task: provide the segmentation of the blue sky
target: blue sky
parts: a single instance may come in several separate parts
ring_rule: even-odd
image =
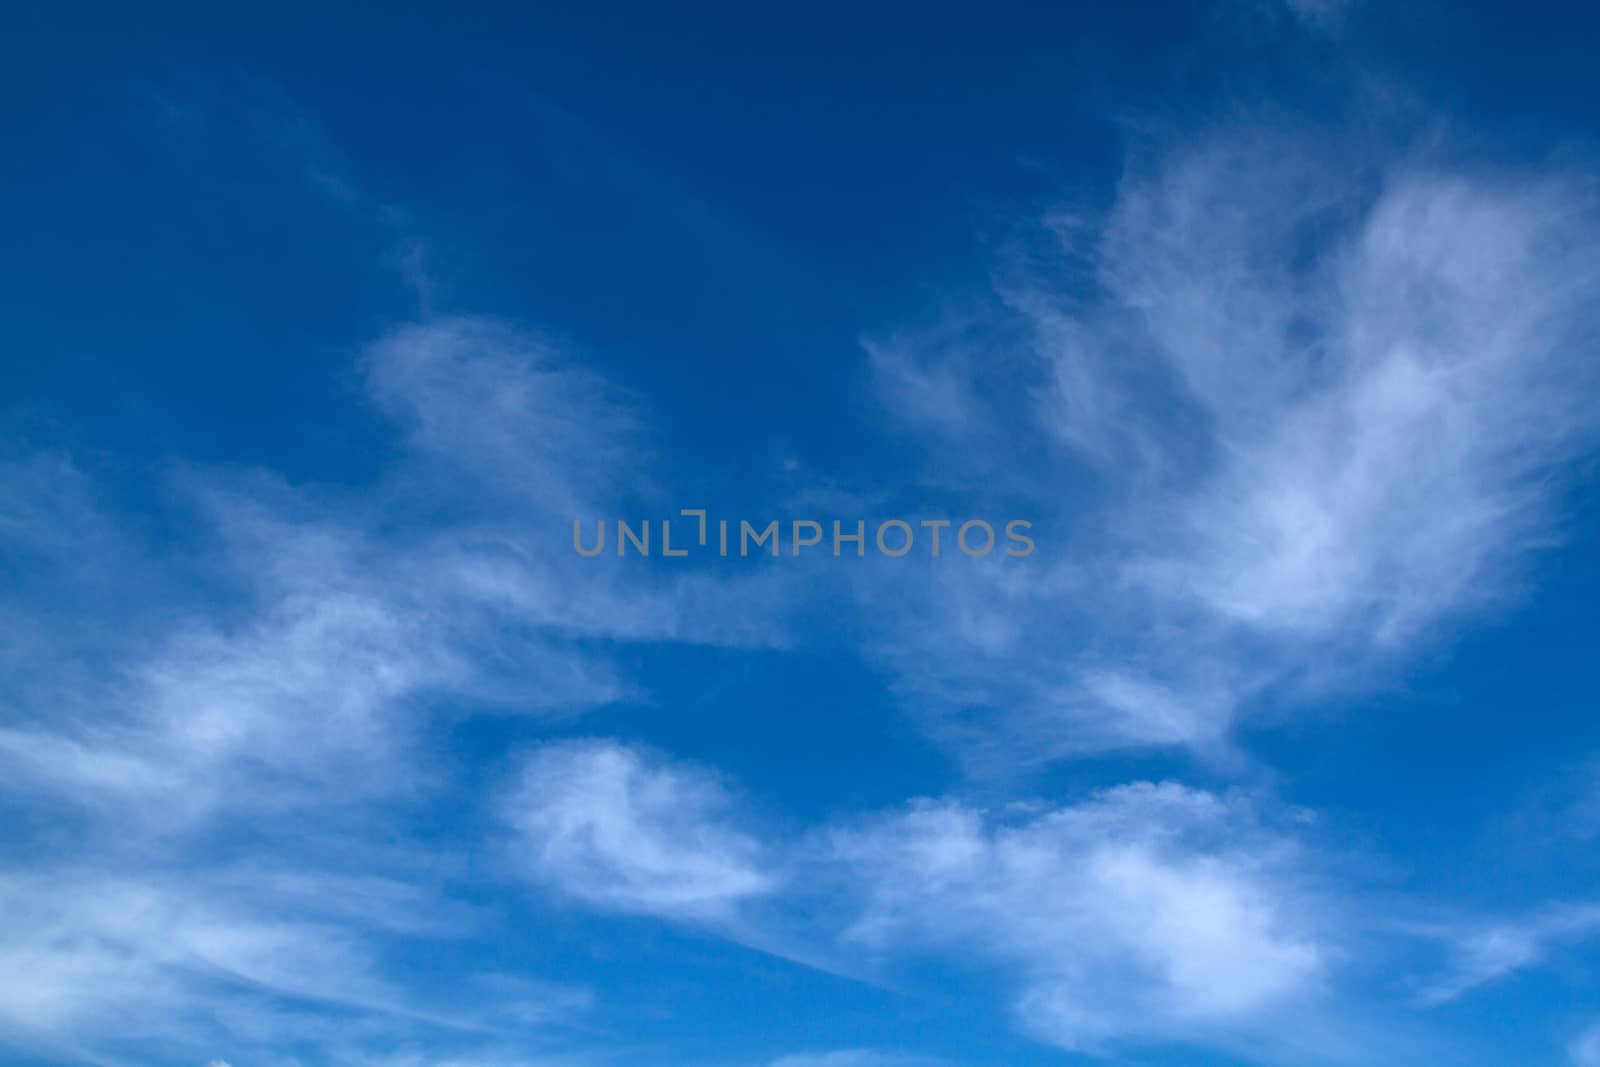
[[[1592,13],[1515,5],[1233,0],[1179,5],[714,9],[275,5],[266,10],[73,6],[14,12],[0,49],[7,165],[0,167],[4,348],[0,361],[0,1063],[205,1067],[996,1067],[1003,1064],[1600,1066],[1600,758],[1593,606],[1599,597],[1600,224]],[[781,556],[660,555],[660,522],[691,543],[685,508],[785,531]],[[651,556],[575,553],[573,522],[654,524]],[[923,521],[991,522],[997,551],[932,555]],[[790,548],[793,520],[866,525],[867,551]],[[902,558],[876,551],[872,531],[898,518],[917,535]],[[1007,521],[1026,520],[1034,551],[1005,555]]]

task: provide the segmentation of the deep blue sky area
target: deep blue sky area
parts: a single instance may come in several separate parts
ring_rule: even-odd
[[[1600,187],[1596,181],[1600,11],[1577,5],[1218,0],[1208,3],[935,5],[38,5],[8,10],[0,46],[0,1064],[207,1067],[972,1067],[1103,1063],[1166,1067],[1459,1064],[1600,1067],[1600,664],[1593,655],[1600,582]],[[738,552],[740,522],[780,524],[778,554]],[[652,524],[652,553],[621,555],[617,521]],[[955,530],[970,519],[1000,531],[994,551],[968,553]],[[574,551],[573,523],[610,535],[598,557]],[[874,541],[886,520],[907,524],[904,557]]]

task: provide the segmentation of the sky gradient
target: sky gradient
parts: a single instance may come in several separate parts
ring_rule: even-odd
[[[1600,1067],[1600,663],[1594,655],[1600,576],[1600,187],[1596,187],[1599,14],[1526,5],[1224,0],[1127,6],[709,8],[283,4],[261,10],[73,5],[14,11],[0,43],[6,152],[0,194],[0,1062],[11,1067],[1008,1067],[1012,1065]],[[780,553],[737,551],[739,523],[780,523]],[[652,524],[652,553],[617,552],[617,521]],[[963,552],[957,529],[980,519],[997,532],[993,552]],[[610,529],[604,553],[574,551],[574,522]],[[873,541],[889,519],[915,534],[902,557]],[[795,520],[819,523],[819,546],[792,545]]]

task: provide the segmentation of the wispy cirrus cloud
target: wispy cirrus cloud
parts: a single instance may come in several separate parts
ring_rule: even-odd
[[[1325,28],[1337,25],[1350,9],[1355,6],[1356,0],[1286,0],[1286,6],[1293,15],[1311,25]]]
[[[617,497],[626,484],[621,476],[647,461],[645,431],[633,401],[599,375],[575,363],[552,341],[493,318],[458,316],[400,325],[367,348],[363,364],[370,396],[403,430],[419,456],[446,466],[445,481],[433,480],[435,494],[450,485],[450,479],[470,479],[470,500],[493,504],[521,498],[530,508],[568,517]]]
[[[926,703],[1003,708],[992,735],[1025,734],[1035,755],[1172,744],[1223,750],[1233,722],[1265,698],[1368,685],[1446,624],[1514,598],[1529,553],[1557,538],[1571,461],[1594,450],[1592,337],[1600,271],[1585,250],[1600,222],[1591,188],[1572,172],[1507,173],[1358,141],[1333,147],[1310,130],[1246,121],[1161,142],[1133,160],[1104,215],[1059,211],[1020,260],[999,271],[990,326],[868,344],[869,363],[885,412],[954,467],[947,486],[982,498],[982,469],[1019,470],[1009,459],[1024,450],[1042,458],[1020,477],[996,476],[1006,501],[1031,501],[1041,525],[1072,552],[1039,554],[1024,582],[997,568],[973,568],[932,592],[901,583],[874,601],[914,604],[914,617],[947,619],[936,653],[891,624],[878,649]],[[1004,444],[971,436],[999,419],[1012,428]],[[999,355],[997,337],[1026,340]]]
[[[588,1007],[585,990],[545,983],[513,997],[486,975],[461,976],[474,998],[421,998],[388,974],[383,948],[397,934],[447,939],[461,937],[480,920],[417,882],[305,869],[188,867],[180,874],[118,874],[104,866],[63,866],[0,874],[8,925],[0,953],[7,979],[0,983],[0,1031],[10,1043],[62,1056],[116,1062],[120,1056],[197,1057],[206,1049],[228,1047],[237,1055],[282,1054],[275,1037],[286,1025],[317,1045],[339,1032],[436,1042],[441,1034],[485,1042],[512,1030],[529,1037],[550,1021],[567,1019]]]
[[[474,931],[426,921],[456,912],[437,869],[401,863],[389,882],[365,875],[389,862],[379,855],[332,855],[322,835],[344,832],[364,841],[401,837],[416,812],[457,800],[452,774],[422,743],[430,728],[477,713],[565,715],[638,693],[613,660],[616,645],[677,640],[759,645],[772,642],[781,603],[771,586],[742,585],[739,618],[700,609],[725,587],[717,575],[584,570],[567,549],[572,509],[616,500],[633,412],[624,399],[548,344],[495,319],[447,319],[399,327],[370,346],[365,361],[371,402],[397,426],[399,445],[379,480],[367,486],[293,486],[270,472],[187,468],[152,477],[137,501],[142,519],[184,531],[169,553],[131,536],[139,525],[107,501],[94,472],[60,456],[26,459],[0,496],[5,556],[35,576],[8,603],[18,613],[68,594],[94,607],[104,625],[85,633],[69,610],[4,618],[4,655],[30,667],[8,675],[0,740],[1,802],[56,830],[40,846],[53,867],[4,878],[7,973],[29,977],[0,986],[0,1034],[22,1046],[92,1059],[130,1048],[200,1057],[219,1047],[238,1060],[288,1027],[337,1062],[365,1062],[408,1041],[436,1061],[499,1043],[508,1027],[526,1036],[587,1009],[583,992],[521,978],[521,984],[457,975],[479,993],[479,1006],[426,1005],[394,974],[389,954],[420,941],[462,939]],[[230,876],[218,841],[265,841],[274,866],[247,892]],[[664,807],[635,809],[644,819],[665,818],[690,795],[675,791]]]
[[[1173,595],[1192,595],[1219,617],[1268,634],[1319,638],[1364,630],[1378,646],[1398,642],[1442,618],[1492,596],[1510,558],[1538,542],[1550,519],[1550,471],[1592,442],[1593,419],[1573,397],[1592,377],[1583,347],[1599,276],[1571,240],[1572,228],[1594,225],[1594,208],[1580,185],[1546,177],[1528,183],[1411,169],[1388,177],[1368,205],[1337,189],[1322,193],[1295,221],[1256,232],[1238,196],[1239,177],[1223,164],[1189,164],[1127,205],[1118,288],[1209,423],[1218,461],[1213,473],[1181,507],[1188,536],[1172,559],[1153,562],[1151,577]],[[1288,252],[1301,229],[1319,222],[1336,227],[1343,212],[1356,215],[1348,237],[1321,262],[1297,270]],[[1262,190],[1264,202],[1282,203],[1290,188]]]
[[[43,458],[0,493],[0,536],[18,556],[21,594],[0,619],[8,674],[0,798],[26,814],[50,863],[1,879],[0,1024],[24,1047],[104,1060],[123,1041],[243,1062],[293,1031],[318,1062],[417,1065],[521,1062],[542,1047],[545,1025],[587,1012],[585,993],[531,979],[468,981],[475,1002],[441,1007],[407,984],[390,957],[469,934],[445,878],[415,862],[379,879],[371,856],[332,858],[308,825],[403,836],[423,808],[462,820],[471,852],[475,795],[430,735],[481,712],[561,716],[640,696],[626,652],[666,641],[768,648],[789,644],[791,602],[818,593],[814,572],[596,569],[565,551],[571,518],[665,501],[642,407],[548,336],[493,317],[428,315],[377,336],[360,357],[362,393],[390,436],[369,485],[291,485],[263,472],[188,470],[149,506],[185,534],[179,561],[153,553],[70,462]],[[1352,162],[1305,133],[1249,124],[1176,141],[1133,163],[1104,215],[1059,211],[1045,229],[1053,254],[1002,273],[996,306],[927,338],[912,330],[867,344],[867,368],[881,406],[920,448],[913,482],[965,503],[1002,499],[1056,525],[1055,545],[1026,566],[864,567],[848,577],[872,651],[908,700],[948,712],[939,727],[1002,781],[1026,763],[1133,748],[1228,754],[1238,719],[1268,701],[1291,705],[1309,688],[1361,686],[1456,619],[1499,602],[1559,520],[1563,463],[1591,449],[1594,203],[1584,182],[1560,172],[1507,176],[1365,149]],[[1096,1052],[1184,1041],[1298,1063],[1352,1048],[1318,1026],[1349,940],[1338,889],[1314,885],[1315,845],[1272,800],[1145,780],[995,808],[962,791],[780,834],[759,822],[715,771],[617,741],[538,746],[499,789],[522,876],[579,907],[690,924],[842,973],[981,975],[1031,1034],[1058,1047]],[[1595,926],[1587,908],[1451,929],[1459,959],[1427,997],[1445,1001],[1539,963]],[[363,200],[312,129],[291,122],[278,133],[310,163],[305,178],[343,204]],[[782,1067],[912,1062],[886,1053],[850,1049],[779,1060]],[[217,855],[260,842],[281,866],[232,875]],[[425,305],[438,302],[413,257],[409,275]]]
[[[770,1062],[766,1067],[938,1067],[940,1061],[898,1053],[868,1049],[845,1049],[818,1053],[803,1053],[786,1055]]]
[[[503,322],[455,319],[401,327],[372,346],[366,360],[376,402],[397,418],[422,460],[403,453],[387,480],[364,495],[294,488],[264,473],[190,471],[179,477],[176,495],[198,525],[208,581],[219,581],[235,599],[222,609],[197,604],[130,649],[100,650],[124,658],[87,684],[112,705],[45,723],[26,712],[0,733],[0,754],[21,777],[84,801],[142,806],[163,820],[189,819],[217,805],[310,803],[406,789],[415,776],[403,770],[421,704],[449,697],[488,709],[544,712],[604,704],[634,693],[598,642],[687,641],[757,646],[782,641],[783,589],[774,579],[588,568],[566,548],[574,512],[603,510],[616,497],[631,414],[604,384]],[[87,503],[81,475],[49,491],[36,479],[18,483],[8,513],[10,542],[46,556],[64,576],[92,569],[99,584],[118,580],[65,536],[99,536],[115,545],[110,558],[132,551],[108,533],[116,523]],[[395,515],[427,498],[438,521],[416,530]],[[64,522],[48,502],[71,490],[74,519]],[[464,497],[453,495],[465,472],[487,480]],[[170,562],[146,556],[138,565],[158,579]],[[708,610],[722,601],[739,603],[739,613]],[[241,774],[256,779],[262,788],[241,788]]]
[[[1453,1001],[1490,985],[1544,965],[1553,954],[1600,935],[1600,904],[1547,905],[1528,915],[1509,919],[1477,921],[1438,932],[1448,944],[1451,957],[1446,973],[1425,985],[1420,995],[1423,1004],[1436,1005]]]

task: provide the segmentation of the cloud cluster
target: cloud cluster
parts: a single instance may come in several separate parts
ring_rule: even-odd
[[[3,618],[6,654],[29,667],[9,675],[3,698],[14,710],[0,730],[0,801],[56,828],[37,855],[56,866],[2,872],[6,968],[15,979],[0,985],[0,1029],[9,1039],[87,1057],[149,1037],[154,1052],[262,1047],[273,1016],[332,1037],[312,1016],[357,1012],[374,1038],[483,1029],[473,1012],[424,1009],[380,977],[379,947],[411,939],[464,936],[417,917],[456,910],[440,879],[405,857],[391,882],[349,871],[397,865],[380,850],[329,849],[327,837],[404,840],[413,813],[458,802],[458,785],[422,742],[430,729],[475,713],[561,715],[625,698],[632,690],[611,661],[616,644],[676,640],[761,645],[775,638],[777,601],[754,582],[728,593],[716,576],[584,571],[558,545],[575,507],[607,507],[634,421],[625,400],[541,342],[491,319],[444,319],[403,326],[375,342],[364,357],[372,401],[398,428],[396,458],[379,483],[353,490],[289,485],[267,472],[184,469],[150,490],[161,520],[186,531],[165,554],[134,539],[92,473],[56,456],[24,460],[3,492],[5,550],[38,576],[7,609],[36,594],[31,620]],[[629,813],[646,831],[616,839],[613,825],[589,825],[587,841],[624,860],[682,805],[710,801],[688,778]],[[691,864],[674,890],[639,883],[648,904],[673,896],[686,909],[738,884],[738,867],[700,866],[687,854],[656,859]],[[538,1020],[582,1010],[582,998],[542,985],[530,995],[552,1009],[532,1012],[526,995],[485,988],[479,998],[503,1020]],[[217,888],[242,842],[260,842],[277,871],[253,892]],[[104,625],[88,633],[49,600],[82,596]],[[741,615],[696,610],[721,596],[737,597]]]
[[[349,840],[405,839],[418,812],[454,817],[474,852],[482,797],[428,738],[474,714],[568,715],[641,695],[623,652],[666,641],[766,650],[794,644],[796,604],[848,589],[868,653],[989,785],[1037,762],[1134,748],[1228,754],[1238,719],[1261,704],[1293,705],[1311,689],[1365,686],[1451,620],[1507,596],[1524,558],[1557,529],[1565,465],[1593,448],[1598,221],[1588,189],[1560,173],[1499,174],[1323,145],[1292,131],[1250,125],[1182,140],[1133,163],[1103,217],[1058,212],[1045,227],[1049,253],[1000,272],[993,306],[929,337],[907,331],[866,344],[875,413],[920,447],[912,489],[1029,503],[1042,547],[1030,560],[873,561],[824,586],[814,570],[597,567],[564,550],[571,519],[670,507],[646,475],[658,466],[641,406],[545,337],[490,317],[432,316],[390,329],[361,354],[362,385],[393,450],[367,486],[293,486],[266,472],[187,470],[151,494],[183,543],[166,556],[127,531],[90,474],[55,456],[9,465],[0,492],[0,539],[26,579],[0,614],[7,722],[0,730],[0,799],[41,831],[36,867],[0,873],[0,1037],[71,1058],[104,1058],[112,1047],[241,1060],[290,1026],[332,1062],[426,1064],[439,1057],[391,1050],[441,1030],[465,1035],[463,1064],[509,1036],[525,1047],[589,1003],[580,989],[467,975],[468,1000],[426,1004],[385,966],[396,947],[468,936],[475,926],[439,874],[457,855],[347,854]],[[991,806],[962,790],[779,834],[743,810],[738,790],[710,769],[615,740],[539,744],[493,790],[523,878],[568,906],[669,920],[872,981],[934,973],[996,988],[1025,1029],[1057,1047],[1098,1053],[1158,1040],[1269,1050],[1297,1038],[1339,985],[1350,888],[1319,885],[1316,842],[1267,795],[1204,790],[1136,774],[1120,785]],[[1530,966],[1600,928],[1592,906],[1448,930],[1458,956],[1422,999],[1441,1004]],[[849,1050],[780,1059],[775,1067],[912,1063],[887,1053]],[[261,847],[272,867],[235,867],[221,857]],[[1291,4],[1313,20],[1342,5]]]
[[[952,800],[922,802],[868,819],[820,827],[789,841],[759,845],[747,819],[734,815],[727,788],[702,772],[614,742],[584,741],[546,746],[528,759],[504,812],[519,836],[519,857],[535,882],[594,907],[737,929],[755,943],[797,938],[827,960],[869,956],[888,963],[932,958],[982,960],[1017,971],[1014,1007],[1031,1031],[1064,1048],[1092,1048],[1132,1036],[1190,1037],[1210,1031],[1244,1029],[1313,999],[1328,967],[1326,911],[1305,881],[1303,853],[1289,834],[1264,826],[1248,802],[1166,783],[1136,783],[1093,795],[1074,805],[995,814]]]

